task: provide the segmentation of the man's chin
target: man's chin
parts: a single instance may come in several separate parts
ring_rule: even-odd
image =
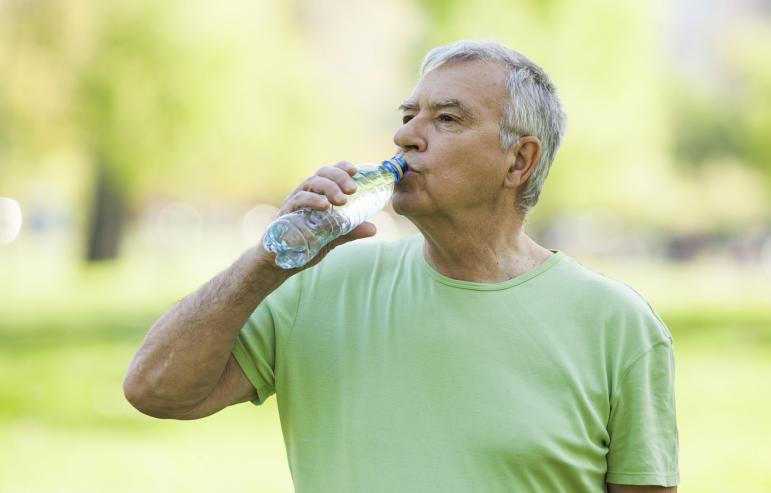
[[[394,212],[400,215],[409,217],[420,213],[419,210],[419,205],[412,194],[402,191],[396,191],[392,197],[392,202],[391,202]]]
[[[400,204],[395,201],[392,201],[392,207],[395,213],[399,215],[407,215],[405,214],[405,210]]]
[[[408,215],[409,207],[409,198],[406,196],[409,194],[396,190],[392,196],[391,203],[393,209],[397,214],[405,216]]]

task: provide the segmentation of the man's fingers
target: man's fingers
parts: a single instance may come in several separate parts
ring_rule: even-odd
[[[291,211],[307,206],[324,211],[327,207],[317,199],[309,199],[303,192],[314,192],[325,197],[327,202],[336,205],[344,205],[347,201],[346,195],[353,194],[357,188],[357,183],[351,178],[357,171],[353,164],[346,162],[341,162],[333,167],[324,167],[318,170],[315,175],[307,179],[296,188],[281,209]]]
[[[355,240],[374,236],[377,231],[375,224],[365,221],[343,237],[341,237],[342,243]]]
[[[325,195],[320,194],[309,191],[303,191],[301,190],[290,197],[284,204],[279,212],[279,215],[284,215],[306,207],[321,211],[327,210],[331,205],[329,201]]]
[[[328,178],[317,175],[307,179],[303,187],[303,190],[310,191],[325,195],[330,202],[336,205],[343,205],[347,200],[344,192],[336,182]],[[344,174],[342,170],[339,171]]]
[[[318,170],[316,174],[317,176],[321,176],[335,182],[341,190],[347,194],[351,194],[355,192],[357,187],[356,183],[351,177],[356,174],[357,170],[353,164],[346,162],[341,162],[333,167],[324,167]]]
[[[369,222],[365,222],[344,236],[340,237],[326,245],[321,250],[305,267],[310,267],[315,265],[324,259],[328,253],[338,246],[354,240],[374,236],[376,232],[376,228],[374,224]]]
[[[376,235],[376,226],[370,222],[364,222],[347,234],[334,240],[330,243],[322,250],[323,254],[320,257],[326,256],[327,253],[338,246],[355,240],[370,237]]]
[[[344,170],[348,175],[352,176],[357,173],[357,169],[356,167],[353,163],[345,161],[339,161],[341,162],[336,163],[334,167]]]

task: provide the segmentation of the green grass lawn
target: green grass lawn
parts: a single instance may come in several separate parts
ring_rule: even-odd
[[[291,485],[274,398],[261,409],[247,403],[232,407],[214,416],[196,421],[158,420],[138,414],[123,398],[121,386],[124,372],[153,316],[139,312],[133,319],[123,320],[122,325],[135,327],[131,330],[118,327],[111,333],[108,317],[77,316],[45,321],[43,327],[19,326],[0,329],[0,492],[190,492],[235,491],[291,492]]]
[[[125,368],[149,326],[165,309],[226,265],[224,260],[142,260],[130,257],[118,265],[81,271],[38,262],[22,265],[0,258],[0,272],[6,273],[0,292],[0,492],[183,492],[244,491],[286,493],[292,490],[274,399],[260,409],[250,404],[237,405],[214,416],[194,422],[159,421],[139,414],[125,402],[120,389]],[[655,271],[607,266],[605,272],[616,273],[641,291],[659,310],[675,337],[681,455],[681,491],[713,492],[736,491],[771,491],[771,472],[767,458],[771,456],[771,400],[767,382],[771,374],[771,307],[733,287],[734,297],[721,303],[693,300],[693,272],[670,266],[658,267],[667,275],[659,287]],[[745,283],[739,278],[737,286],[751,286],[754,294],[765,279],[754,276]],[[692,296],[671,299],[680,290]],[[184,270],[185,262],[197,268]]]

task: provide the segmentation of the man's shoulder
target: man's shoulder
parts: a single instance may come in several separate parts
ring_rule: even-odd
[[[563,287],[573,296],[576,303],[583,304],[586,309],[608,320],[616,322],[627,321],[636,321],[654,327],[664,338],[672,338],[661,318],[644,296],[629,284],[616,278],[584,265],[570,257],[568,262],[562,262]]]
[[[567,257],[567,261],[561,263],[560,275],[562,284],[571,291],[578,292],[602,300],[635,306],[641,308],[648,305],[640,294],[628,284],[610,275],[605,274],[583,264],[571,257]]]

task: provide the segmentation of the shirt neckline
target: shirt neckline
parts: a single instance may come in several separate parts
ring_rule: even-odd
[[[507,289],[522,284],[531,279],[545,272],[550,269],[565,258],[565,254],[561,250],[555,249],[549,249],[552,254],[543,262],[529,271],[507,280],[495,283],[484,283],[468,281],[451,278],[440,273],[433,268],[425,259],[423,253],[423,241],[418,241],[415,252],[423,268],[428,274],[431,277],[440,283],[451,287],[470,290],[481,291],[491,291]]]

